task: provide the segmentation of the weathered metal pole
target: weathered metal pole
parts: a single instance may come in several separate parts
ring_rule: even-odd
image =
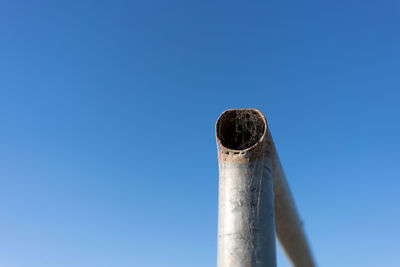
[[[216,132],[218,148],[219,170],[220,175],[219,186],[218,244],[218,267],[276,267],[275,230],[273,188],[272,165],[273,150],[271,138],[266,128],[266,122],[262,113],[256,110],[228,110],[223,113],[217,121]]]
[[[240,109],[238,110],[227,110],[219,117],[216,127],[220,178],[219,187],[218,243],[218,267],[276,267],[275,232],[283,248],[295,267],[314,267],[315,265],[291,194],[265,118],[261,112],[255,109]]]
[[[316,265],[312,256],[311,250],[306,238],[299,215],[296,208],[294,200],[291,193],[274,143],[273,143],[273,167],[274,189],[275,221],[277,238],[293,266],[298,267],[315,267]]]

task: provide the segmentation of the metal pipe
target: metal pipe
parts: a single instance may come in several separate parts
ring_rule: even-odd
[[[270,136],[266,130],[266,122],[262,113],[256,110],[228,110],[223,113],[217,121],[216,132],[218,148],[219,170],[219,203],[218,226],[218,267],[276,267],[275,229],[272,170],[272,144]]]
[[[277,238],[286,254],[294,267],[315,267],[316,265],[313,259],[310,247],[307,241],[298,212],[297,211],[294,200],[291,193],[274,143],[272,141],[273,151],[273,162],[274,194],[275,216],[276,232]]]
[[[314,267],[315,265],[290,191],[284,173],[264,115],[259,110],[253,109],[226,110],[219,118],[216,125],[216,130],[220,179],[219,184],[218,244],[218,267],[276,267],[275,228],[277,237],[290,260],[295,267]]]

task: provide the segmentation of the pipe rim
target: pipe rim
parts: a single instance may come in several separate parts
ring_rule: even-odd
[[[246,152],[252,150],[264,141],[267,130],[267,123],[265,117],[261,111],[257,109],[228,109],[221,114],[217,120],[216,125],[216,133],[217,141],[221,148],[222,148],[228,152],[231,152],[235,154],[241,154]],[[256,133],[252,133],[250,139],[247,144],[243,144],[239,145],[239,147],[237,143],[232,144],[230,139],[232,138],[233,127],[231,119],[245,120],[240,122],[239,121],[239,126],[243,126],[243,123],[246,123],[250,121],[258,123],[255,127],[262,127],[262,129],[258,128]],[[250,134],[245,132],[249,130],[248,128],[244,130],[243,135]],[[250,117],[246,117],[246,115],[250,115]],[[244,118],[240,116],[245,116]],[[234,124],[238,122],[236,121]],[[225,133],[221,132],[225,131]]]

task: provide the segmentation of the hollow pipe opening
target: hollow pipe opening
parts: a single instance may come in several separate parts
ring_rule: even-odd
[[[223,146],[229,149],[236,150],[242,150],[247,149],[253,146],[264,136],[266,124],[263,116],[260,111],[249,109],[237,109],[235,110],[228,110],[223,113],[219,118],[216,125],[217,133],[217,137],[220,141]]]

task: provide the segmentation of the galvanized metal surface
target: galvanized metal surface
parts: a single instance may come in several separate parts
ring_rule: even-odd
[[[315,267],[316,265],[312,256],[311,250],[306,238],[301,221],[296,208],[295,203],[289,188],[278,154],[273,143],[273,166],[274,188],[275,217],[276,227],[276,234],[279,241],[290,261],[296,267]]]
[[[275,230],[272,167],[272,148],[269,136],[265,134],[265,127],[258,142],[248,148],[239,151],[225,146],[224,139],[228,139],[221,130],[229,121],[224,120],[224,113],[217,124],[217,139],[219,151],[219,170],[220,174],[219,191],[218,241],[218,267],[276,267]],[[258,116],[261,120],[265,119],[257,112],[249,110],[248,116]],[[228,135],[233,132],[229,130]]]
[[[276,267],[275,232],[283,248],[293,265],[297,267],[314,267],[315,265],[289,188],[265,118],[260,111],[253,109],[245,109],[241,110],[227,110],[218,119],[216,129],[220,178],[219,187],[218,242],[218,267]]]

